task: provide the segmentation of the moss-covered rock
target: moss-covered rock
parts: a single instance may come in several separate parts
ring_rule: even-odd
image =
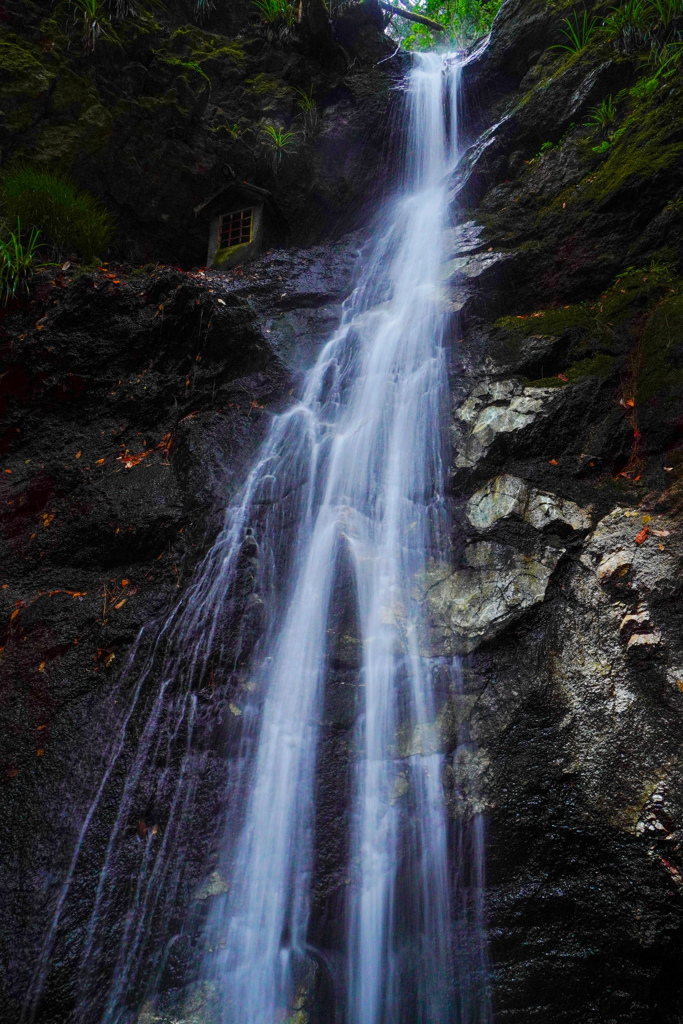
[[[117,247],[133,259],[155,257],[191,265],[205,262],[209,226],[192,211],[226,184],[226,166],[238,177],[270,191],[298,236],[309,240],[351,215],[383,172],[383,141],[391,95],[382,82],[400,72],[399,63],[374,67],[391,46],[374,27],[381,53],[356,60],[346,85],[343,60],[338,67],[328,54],[318,54],[302,28],[275,39],[259,29],[251,0],[232,4],[229,11],[214,9],[201,25],[187,23],[191,12],[178,0],[149,12],[143,8],[106,26],[92,53],[86,51],[68,0],[61,0],[48,13],[40,0],[27,9],[26,32],[13,13],[9,26],[0,28],[0,78],[3,83],[2,163],[28,162],[72,175],[78,184],[105,199],[121,226]],[[327,107],[325,131],[308,134],[306,143],[274,169],[261,144],[261,125],[273,122],[300,134],[296,87],[304,89],[322,103],[329,90],[337,90]],[[330,135],[350,156],[351,164],[327,159]],[[353,131],[353,124],[361,119],[373,125]],[[352,31],[346,52],[354,53]]]
[[[637,381],[637,397],[639,402],[646,402],[658,395],[667,402],[675,402],[680,410],[681,396],[683,385],[683,297],[679,292],[662,302],[650,315],[643,331],[641,363]]]

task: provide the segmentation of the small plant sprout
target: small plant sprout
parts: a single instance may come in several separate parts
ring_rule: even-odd
[[[263,129],[265,144],[272,154],[274,171],[276,171],[282,159],[283,154],[290,151],[297,145],[298,141],[296,134],[292,132],[288,132],[278,126],[270,125],[266,125]]]
[[[294,24],[297,19],[298,7],[286,0],[253,0],[253,4],[257,8],[264,22],[271,24],[283,23],[290,27]]]
[[[110,29],[110,24],[104,0],[72,0],[76,9],[75,20],[80,20],[83,44],[85,49],[90,52],[94,51],[99,38],[103,38],[111,34]]]
[[[300,88],[296,88],[295,90],[298,95],[297,105],[305,112],[316,109],[316,105],[314,100],[312,97],[312,86],[308,93]]]
[[[621,36],[628,47],[640,40],[647,25],[647,6],[645,0],[627,0],[622,5],[612,8],[610,13],[605,22],[605,26],[612,38]]]
[[[318,112],[316,103],[312,96],[312,86],[308,93],[299,87],[295,90],[298,96],[297,105],[301,109],[304,126],[304,136],[312,135],[317,126],[318,120]]]
[[[604,99],[601,103],[592,107],[589,115],[588,124],[591,127],[607,128],[614,120],[616,116],[616,106],[611,95]]]
[[[589,19],[587,11],[584,9],[581,19],[576,11],[572,17],[564,19],[565,27],[560,30],[566,38],[567,42],[553,45],[552,49],[564,50],[574,54],[581,52],[587,45],[597,26],[597,18],[593,17]]]
[[[35,272],[55,264],[38,262],[37,254],[40,244],[40,231],[33,227],[25,245],[21,240],[21,223],[18,219],[16,232],[10,231],[8,240],[0,239],[0,301],[3,307],[15,298],[29,298],[29,282]]]
[[[236,140],[240,138],[244,133],[243,129],[236,123],[231,126],[223,124],[211,128],[211,132],[216,132],[225,131],[232,139]]]
[[[214,0],[195,0],[194,13],[196,21],[201,24],[205,21],[215,8],[215,4]]]

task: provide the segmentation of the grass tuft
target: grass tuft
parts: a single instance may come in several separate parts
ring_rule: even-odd
[[[0,192],[6,220],[11,223],[19,219],[27,226],[37,229],[59,254],[69,254],[75,250],[87,262],[104,255],[113,238],[115,226],[113,218],[100,201],[88,194],[77,189],[67,180],[47,172],[29,167],[21,167],[5,174],[0,184]]]

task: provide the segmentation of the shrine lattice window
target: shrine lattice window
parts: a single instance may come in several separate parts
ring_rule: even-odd
[[[219,235],[219,248],[228,248],[233,246],[250,242],[252,238],[253,214],[253,209],[249,208],[227,214],[221,215]]]

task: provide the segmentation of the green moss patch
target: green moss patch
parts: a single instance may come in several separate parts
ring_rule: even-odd
[[[650,96],[637,103],[623,122],[617,136],[605,153],[597,167],[569,201],[584,203],[601,203],[626,186],[637,186],[638,182],[650,179],[662,171],[674,166],[683,157],[683,144],[680,140],[677,131],[683,118],[683,95],[678,89],[664,96]]]
[[[202,83],[210,86],[210,80],[197,62],[193,61],[187,61],[168,53],[157,53],[154,58],[155,62],[171,70],[171,72],[184,78],[190,83],[194,85],[198,85]]]
[[[558,336],[568,329],[579,327],[590,328],[592,320],[583,304],[566,306],[562,308],[553,307],[530,314],[514,316],[505,316],[496,321],[496,326],[523,336],[537,335],[546,336]]]
[[[35,48],[29,48],[25,41],[19,42],[17,38],[11,34],[4,34],[0,39],[0,79],[3,97],[18,96],[25,98],[37,96],[46,91],[50,83],[51,75],[40,59],[40,52]]]
[[[250,241],[232,246],[218,249],[215,254],[214,259],[214,267],[218,268],[225,264],[229,263],[232,256],[237,252],[245,249],[251,245]]]
[[[615,357],[603,353],[599,353],[591,358],[587,358],[574,363],[564,371],[564,376],[568,379],[564,380],[557,376],[549,377],[527,382],[528,386],[537,387],[559,387],[574,384],[588,377],[604,379],[610,375],[616,361]]]
[[[219,59],[239,65],[243,64],[246,58],[246,54],[240,45],[232,39],[204,31],[195,26],[183,26],[174,32],[169,41],[169,48],[172,52],[182,54],[185,59],[201,66],[206,61]]]
[[[676,294],[660,303],[649,317],[643,331],[641,363],[637,383],[637,400],[641,402],[648,401],[657,395],[670,396],[683,385],[683,294]]]

